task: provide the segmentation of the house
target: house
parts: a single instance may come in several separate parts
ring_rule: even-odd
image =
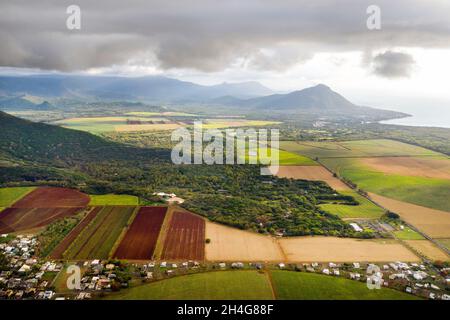
[[[185,202],[186,201],[182,198],[178,197],[173,197],[168,199],[165,201],[169,204],[181,204]]]
[[[219,266],[219,268],[224,269],[226,268],[226,263],[222,263],[224,262],[218,264]]]
[[[353,263],[353,268],[358,269],[360,269],[360,263],[356,262]]]
[[[322,272],[324,274],[329,275],[330,273],[329,269],[323,269]]]
[[[285,264],[283,263],[279,263],[278,266],[280,269],[284,269],[285,268]]]
[[[362,232],[363,230],[358,224],[354,223],[350,223],[350,226],[357,232]]]
[[[412,293],[412,288],[408,286],[408,287],[405,288],[405,292],[410,293]]]

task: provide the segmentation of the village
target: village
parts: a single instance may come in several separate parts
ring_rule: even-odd
[[[369,291],[369,283],[398,290],[427,299],[436,300],[450,300],[450,268],[426,262],[418,263],[393,262],[372,264],[355,262],[351,263],[318,262],[294,264],[253,262],[249,263],[239,262],[215,262],[179,261],[175,262],[161,261],[154,261],[143,263],[128,263],[118,260],[100,260],[96,259],[74,263],[82,270],[79,289],[69,290],[67,284],[68,273],[66,268],[71,264],[55,261],[39,259],[37,255],[39,244],[37,238],[23,235],[14,236],[1,234],[0,253],[0,299],[9,299],[20,300],[24,299],[57,300],[73,299],[80,300],[101,298],[116,291],[125,290],[129,287],[166,279],[172,277],[195,273],[231,270],[257,270],[262,273],[272,269],[284,270],[294,272],[305,272],[322,274],[332,277],[341,277],[362,282],[367,282]]]

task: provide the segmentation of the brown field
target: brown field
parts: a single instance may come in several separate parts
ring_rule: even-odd
[[[167,124],[163,123],[161,124],[142,124],[132,125],[134,124],[127,125],[123,125],[115,127],[115,131],[120,132],[129,132],[148,131],[154,131],[173,130],[181,127],[181,125],[177,123],[171,123]]]
[[[29,230],[45,226],[53,222],[58,219],[73,215],[83,208],[71,207],[73,208],[8,208],[4,210],[0,216],[0,234],[5,233],[9,233],[19,231]]]
[[[95,207],[80,221],[78,225],[73,228],[66,236],[55,248],[50,255],[50,258],[55,259],[63,259],[63,254],[67,249],[70,245],[87,225],[94,219],[96,215],[102,208],[100,207]]]
[[[244,231],[218,224],[206,221],[206,238],[210,238],[211,242],[205,245],[206,260],[215,261],[285,261],[279,246],[274,238],[246,231]]]
[[[414,226],[432,238],[446,238],[450,237],[450,213],[448,212],[437,210],[416,205],[392,199],[375,194],[369,193],[370,198],[376,202],[389,210],[399,214],[402,219]]]
[[[166,215],[167,207],[141,207],[136,217],[129,228],[114,254],[114,257],[121,259],[138,260],[148,260],[152,258],[158,238],[162,224]]]
[[[86,207],[90,200],[89,196],[76,190],[64,188],[52,187],[41,187],[34,190],[12,205],[13,208],[53,208],[76,207]]]
[[[405,242],[416,250],[420,253],[425,256],[429,259],[433,261],[438,260],[445,261],[449,261],[450,259],[450,258],[444,251],[439,248],[429,240],[405,240]]]
[[[183,259],[188,260],[204,260],[205,254],[205,220],[202,218],[189,212],[175,211],[172,216],[164,244],[162,255],[162,259],[175,260]]]
[[[338,178],[334,177],[332,173],[325,168],[321,166],[279,166],[279,170],[276,176],[284,178],[288,178],[308,180],[317,181],[323,181],[327,183],[330,187],[336,190],[350,190],[350,188],[340,180]]]
[[[440,159],[412,157],[379,157],[377,158],[367,158],[359,159],[362,163],[378,171],[389,174],[396,174],[408,176],[414,176],[445,179],[450,179],[450,161],[445,159]]]
[[[337,262],[368,261],[372,262],[393,261],[416,261],[420,260],[415,254],[399,243],[391,240],[384,241],[376,240],[363,240],[346,238],[326,237],[316,236],[318,237],[296,237],[280,239],[279,242],[287,258],[287,262],[325,262],[330,261]]]

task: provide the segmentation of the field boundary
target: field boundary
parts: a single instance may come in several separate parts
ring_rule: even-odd
[[[178,207],[176,206],[168,206],[167,209],[163,223],[160,229],[155,247],[152,258],[154,260],[160,260],[163,252],[165,241],[167,237],[168,230],[169,230],[173,214]]]
[[[108,256],[109,259],[114,258],[116,251],[120,245],[121,242],[125,236],[134,220],[136,217],[140,209],[140,206],[136,206],[133,212],[128,220],[126,225],[121,232],[119,236],[116,240],[109,253]]]

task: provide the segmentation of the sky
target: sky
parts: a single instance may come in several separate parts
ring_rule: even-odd
[[[175,1],[133,0],[129,1],[109,0],[44,0],[36,1],[18,0],[12,1],[0,0],[0,73],[44,73],[53,72],[137,76],[158,74],[203,84],[214,84],[224,82],[257,81],[274,90],[286,92],[324,83],[358,104],[403,110],[407,107],[421,108],[432,105],[450,109],[450,58],[450,1],[446,0],[286,0],[282,1],[270,0],[191,0]],[[81,10],[80,29],[71,30],[67,28],[67,6],[76,4]],[[373,11],[367,12],[370,5],[376,5],[380,10],[380,29],[370,30],[366,21],[372,19]]]

